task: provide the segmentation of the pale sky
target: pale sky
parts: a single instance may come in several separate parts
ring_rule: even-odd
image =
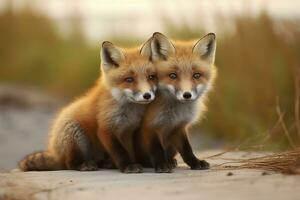
[[[248,13],[255,16],[264,7],[273,17],[292,18],[300,18],[300,0],[46,0],[0,0],[0,10],[7,1],[12,1],[15,9],[22,7],[27,3],[36,9],[48,15],[57,22],[62,31],[67,31],[66,23],[72,14],[77,13],[82,19],[85,33],[89,39],[99,41],[111,34],[124,35],[131,35],[146,38],[156,31],[164,31],[162,19],[163,16],[170,18],[175,24],[179,24],[183,20],[191,26],[197,26],[198,24],[205,25],[208,31],[217,31],[217,27],[215,26],[213,16],[218,13],[222,13],[226,16],[238,15],[239,14]]]

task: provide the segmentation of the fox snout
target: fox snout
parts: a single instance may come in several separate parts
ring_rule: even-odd
[[[183,94],[183,98],[187,100],[191,99],[192,95],[190,92],[184,92]]]
[[[131,101],[135,103],[145,104],[149,103],[155,99],[155,94],[153,90],[152,89],[145,91],[134,91],[130,89],[126,89],[124,91],[126,97]]]
[[[143,94],[143,98],[146,100],[152,99],[150,98],[152,97],[151,93],[147,92]]]
[[[200,84],[198,85],[194,88],[190,90],[184,91],[178,91],[176,95],[178,100],[185,101],[190,101],[195,100],[202,96],[205,92],[207,89],[207,85],[203,84]]]
[[[176,94],[177,99],[181,101],[190,101],[195,100],[198,96],[197,92],[193,89],[191,90],[178,90]]]
[[[187,89],[187,88],[184,89],[180,88],[176,88],[176,87],[172,85],[168,85],[165,87],[161,87],[168,90],[171,94],[175,95],[176,99],[180,101],[192,101],[197,99],[201,96],[203,95],[203,94],[206,90],[207,86],[204,84],[200,84],[195,87],[196,88],[191,88]]]
[[[137,92],[135,99],[137,103],[149,103],[154,100],[155,96],[154,92],[151,90],[144,92]]]
[[[153,85],[152,86],[146,83],[142,82],[141,81],[138,85],[138,86],[135,91],[132,92],[132,96],[133,96],[135,102],[138,103],[143,103],[141,104],[149,103],[154,100],[155,96],[155,87],[157,86]]]

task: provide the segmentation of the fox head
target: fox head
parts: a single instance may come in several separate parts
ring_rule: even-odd
[[[101,57],[101,70],[104,77],[105,84],[107,85],[110,90],[113,97],[117,100],[123,100],[135,103],[144,104],[149,103],[154,100],[155,96],[155,91],[157,86],[157,82],[156,71],[154,65],[150,61],[151,54],[151,50],[150,39],[139,49],[125,49],[123,50],[117,47],[110,42],[106,41],[102,43],[102,47],[100,55]]]
[[[159,82],[159,86],[161,90],[169,93],[174,96],[178,100],[183,102],[192,101],[197,99],[207,92],[210,88],[215,75],[215,69],[214,65],[216,45],[216,39],[215,34],[212,33],[208,34],[196,42],[188,42],[184,43],[180,42],[175,42],[173,46],[172,42],[167,37],[160,33],[155,32],[153,35],[151,42],[152,60],[156,66]]]

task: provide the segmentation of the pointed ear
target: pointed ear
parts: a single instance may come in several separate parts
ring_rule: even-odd
[[[152,54],[151,49],[151,43],[152,37],[146,41],[142,46],[140,50],[140,54],[145,57],[147,57],[150,61],[151,59]]]
[[[214,33],[210,33],[206,35],[197,42],[193,48],[193,53],[201,57],[201,59],[205,60],[206,61],[210,63],[208,64],[213,64],[215,59],[216,43],[216,36]]]
[[[121,49],[118,48],[111,43],[111,42],[106,41],[102,43],[101,54],[100,52],[101,60],[101,64],[104,70],[107,70],[118,67],[120,64],[125,58],[124,54]]]
[[[168,38],[162,34],[158,32],[155,32],[152,37],[151,43],[152,59],[153,61],[162,60],[167,60],[169,56],[175,53],[175,48],[174,46]]]

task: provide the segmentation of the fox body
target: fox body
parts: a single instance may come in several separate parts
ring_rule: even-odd
[[[175,42],[174,45],[163,35],[159,33],[154,33],[151,43],[152,55],[152,59],[157,69],[157,74],[159,81],[159,88],[155,99],[147,109],[139,132],[136,141],[137,147],[136,151],[140,161],[144,165],[151,165],[155,167],[156,172],[170,172],[176,164],[174,157],[178,151],[185,162],[193,169],[205,169],[210,166],[206,161],[197,159],[193,152],[187,137],[187,130],[190,125],[198,120],[204,113],[206,109],[205,104],[207,94],[211,89],[216,76],[216,69],[214,65],[214,59],[216,46],[214,34],[209,34],[199,40],[196,44],[192,42]]]
[[[155,92],[157,83],[154,66],[149,60],[151,54],[150,47],[150,40],[143,45],[142,49],[129,49],[121,50],[109,42],[103,42],[101,52],[101,76],[94,87],[84,96],[75,101],[61,111],[53,125],[51,131],[47,150],[29,155],[19,163],[20,168],[25,171],[34,170],[53,170],[64,169],[87,170],[96,170],[99,163],[102,163],[110,157],[118,168],[124,172],[140,172],[141,168],[136,164],[132,153],[132,134],[139,125],[147,105],[155,98]]]

